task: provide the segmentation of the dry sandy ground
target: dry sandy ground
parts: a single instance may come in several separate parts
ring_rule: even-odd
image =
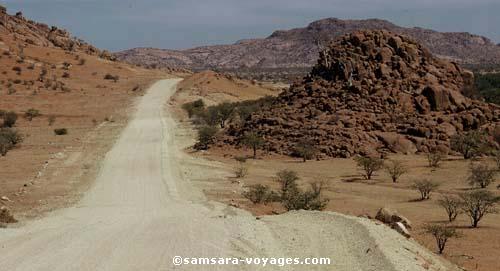
[[[117,62],[113,62],[76,52],[67,52],[59,49],[35,46],[29,46],[24,49],[22,61],[13,51],[7,56],[0,53],[0,110],[15,111],[19,116],[15,128],[24,138],[22,144],[8,153],[5,157],[0,157],[0,197],[7,197],[11,201],[0,201],[0,206],[7,206],[17,218],[22,220],[26,217],[38,216],[41,212],[64,206],[80,197],[80,192],[87,190],[99,169],[99,162],[112,145],[126,124],[133,100],[142,94],[152,83],[161,78],[169,78],[165,71],[144,69]],[[30,108],[38,109],[41,115],[29,121],[22,116]],[[65,83],[65,90],[44,87],[46,82]],[[56,136],[54,132],[56,128],[68,128],[68,135]],[[121,77],[117,82],[104,79],[107,73]],[[40,82],[39,76],[45,68],[47,73],[45,82]],[[12,67],[18,67],[23,71],[17,74]],[[9,88],[16,90],[11,94],[7,93]],[[78,62],[85,58],[84,65]],[[64,68],[63,63],[67,63],[69,68]],[[54,122],[48,123],[52,117]]]
[[[162,105],[175,91],[176,79],[157,82],[138,103],[136,113],[113,148],[107,155],[94,185],[77,205],[50,213],[45,217],[14,228],[0,230],[0,270],[205,270],[304,270],[304,267],[296,266],[262,268],[254,266],[187,266],[174,268],[171,262],[173,255],[197,257],[276,257],[313,256],[331,257],[333,262],[331,266],[306,267],[310,270],[448,270],[445,263],[423,248],[382,225],[378,225],[366,219],[355,218],[327,212],[297,212],[257,219],[247,212],[206,200],[202,192],[193,185],[193,174],[211,176],[211,171],[197,172],[200,168],[192,165],[205,162],[184,154],[182,150],[191,139],[182,136],[185,132],[171,116],[162,110]]]

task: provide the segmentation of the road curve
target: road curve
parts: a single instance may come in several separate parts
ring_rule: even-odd
[[[397,270],[424,270],[416,259],[415,254],[423,255],[418,246],[379,226],[372,226],[368,222],[331,213],[297,212],[257,220],[246,212],[204,200],[203,195],[182,177],[179,162],[184,154],[176,144],[175,137],[176,121],[163,113],[163,106],[176,89],[177,79],[161,80],[151,87],[138,103],[135,114],[103,162],[101,170],[93,186],[76,206],[52,212],[45,217],[28,223],[20,228],[0,229],[0,271],[8,271],[129,270],[153,271],[160,270]],[[329,257],[334,262],[329,266],[267,266],[221,265],[199,266],[173,266],[172,257],[177,255],[190,257]],[[393,247],[381,247],[380,235],[392,242]],[[399,251],[403,244],[415,250],[408,249]]]

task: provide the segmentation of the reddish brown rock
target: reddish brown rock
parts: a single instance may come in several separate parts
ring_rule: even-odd
[[[487,104],[464,97],[461,92],[472,82],[471,73],[463,70],[458,66],[432,56],[427,49],[407,37],[384,31],[364,31],[345,36],[331,43],[327,49],[321,52],[318,62],[309,75],[282,93],[273,104],[254,113],[242,126],[234,125],[226,133],[222,140],[231,144],[239,144],[242,135],[250,131],[258,133],[265,137],[267,150],[285,154],[293,154],[295,143],[304,138],[315,143],[322,156],[347,157],[357,154],[363,155],[390,152],[404,153],[427,152],[437,150],[449,152],[449,138],[455,134],[474,129],[483,129],[492,133],[493,129],[500,121],[500,107],[491,104]]]

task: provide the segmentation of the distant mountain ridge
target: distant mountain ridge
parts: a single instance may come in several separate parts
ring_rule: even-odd
[[[146,66],[175,67],[194,69],[239,69],[243,68],[262,69],[311,67],[316,64],[316,60],[319,50],[332,40],[351,32],[368,29],[381,30],[387,30],[395,33],[409,36],[425,46],[436,56],[463,64],[484,65],[493,65],[500,64],[500,46],[485,37],[464,32],[441,32],[417,27],[411,28],[400,27],[388,21],[379,19],[353,20],[343,20],[335,18],[329,18],[313,22],[304,28],[276,31],[266,38],[260,39],[244,39],[230,45],[203,46],[184,50],[175,50],[148,48],[136,48],[119,52],[115,54],[119,59],[132,63]]]

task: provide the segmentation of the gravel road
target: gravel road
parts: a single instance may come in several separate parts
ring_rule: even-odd
[[[78,204],[70,208],[55,211],[44,217],[16,228],[0,229],[0,270],[41,271],[98,270],[288,270],[447,270],[447,264],[415,243],[400,236],[385,226],[376,224],[366,219],[355,218],[327,212],[292,212],[284,215],[264,217],[258,220],[245,211],[205,200],[202,192],[198,190],[183,176],[180,162],[185,155],[176,141],[176,121],[162,110],[169,98],[175,92],[178,79],[157,81],[138,102],[135,114],[103,162],[100,173],[92,187]],[[186,257],[330,257],[333,264],[321,266],[276,266],[234,265],[174,266],[171,259],[176,255]]]

